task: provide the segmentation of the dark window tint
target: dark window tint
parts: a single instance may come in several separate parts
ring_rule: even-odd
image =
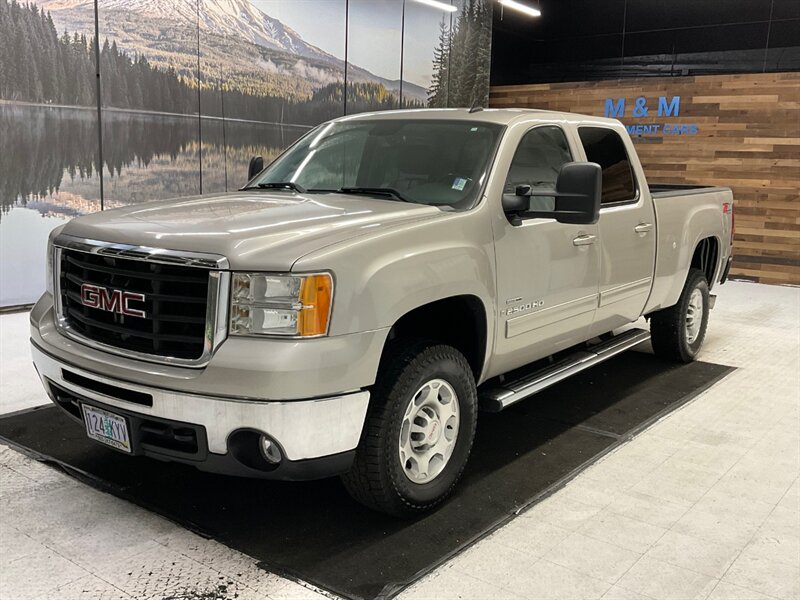
[[[633,200],[636,195],[636,188],[632,168],[623,141],[617,133],[610,129],[595,127],[581,127],[578,132],[587,156],[588,161],[599,164],[602,169],[602,203],[606,204]]]
[[[535,189],[539,188],[554,190],[559,172],[564,163],[572,162],[572,158],[566,137],[560,128],[552,126],[536,127],[526,133],[516,151],[506,181],[504,193],[514,193],[517,186],[528,185]],[[554,199],[546,197],[531,198],[530,210],[554,210]]]

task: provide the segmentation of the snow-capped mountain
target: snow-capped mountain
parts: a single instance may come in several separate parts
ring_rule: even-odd
[[[155,65],[168,65],[187,72],[196,64],[196,29],[198,21],[203,39],[201,43],[204,71],[225,72],[229,77],[252,84],[265,77],[287,77],[291,86],[297,88],[301,79],[311,90],[340,79],[345,66],[343,60],[305,41],[300,34],[279,20],[264,13],[248,0],[98,0],[101,36],[116,39],[121,49],[127,52],[143,52]],[[51,13],[59,31],[76,31],[94,35],[94,0],[34,0],[42,9]],[[400,81],[383,78],[351,63],[347,69],[350,81],[375,81],[396,92]],[[404,94],[422,100],[426,99],[427,90],[404,80],[403,87]],[[247,51],[248,43],[262,48],[261,54]],[[282,57],[291,57],[294,62],[288,66]]]
[[[226,36],[235,36],[270,49],[288,52],[295,55],[311,58],[320,58],[335,61],[335,57],[304,41],[300,35],[280,21],[265,14],[247,0],[99,0],[98,6],[102,16],[121,10],[135,13],[151,19],[184,21],[193,24],[199,19],[201,31]],[[93,0],[40,0],[39,5],[45,9],[55,13],[93,8]]]
[[[226,35],[236,32],[247,40],[264,47],[286,51],[294,55],[317,58],[328,58],[335,61],[335,57],[304,41],[298,33],[278,20],[267,15],[255,7],[247,0],[200,0],[200,17],[201,27],[222,35]]]

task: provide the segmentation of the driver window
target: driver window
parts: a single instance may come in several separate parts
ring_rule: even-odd
[[[573,161],[566,137],[562,129],[556,126],[543,126],[532,129],[525,134],[516,151],[505,183],[504,192],[513,194],[517,186],[530,185],[532,189],[555,189],[556,181],[561,167],[566,163]],[[555,209],[555,199],[551,197],[531,197],[529,211],[550,211]]]

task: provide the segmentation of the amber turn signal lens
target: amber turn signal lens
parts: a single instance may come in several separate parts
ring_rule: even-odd
[[[300,292],[300,300],[302,307],[299,313],[298,326],[298,332],[300,336],[316,336],[326,334],[328,329],[333,285],[331,276],[327,274],[307,275],[303,280]]]

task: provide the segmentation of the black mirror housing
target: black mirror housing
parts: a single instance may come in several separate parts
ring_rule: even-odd
[[[521,217],[536,218],[550,218],[562,223],[575,224],[593,224],[598,222],[602,190],[602,169],[598,164],[586,162],[565,163],[559,172],[555,190],[533,190],[527,185],[516,186],[515,195],[504,193],[502,203],[504,212],[510,217],[512,224],[518,224]],[[551,211],[528,211],[530,196],[539,197],[555,197],[555,209]]]
[[[576,162],[564,164],[557,178],[555,208],[556,220],[563,223],[580,224],[595,224],[599,219],[602,191],[602,170],[599,164],[593,163],[582,163]]]
[[[262,156],[255,156],[251,158],[248,169],[248,181],[253,179],[257,175],[264,169],[264,160]]]

